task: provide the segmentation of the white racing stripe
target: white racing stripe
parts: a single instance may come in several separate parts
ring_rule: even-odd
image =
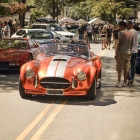
[[[58,67],[57,68],[56,75],[54,76],[58,77],[62,77],[63,79],[65,71],[68,63],[71,57],[69,56],[67,56],[67,60],[65,61],[60,61]],[[60,59],[64,59],[62,58],[66,59],[66,56],[64,56]]]
[[[64,77],[64,72],[65,74],[66,67],[70,58],[72,57],[68,56],[65,56],[59,55],[61,56],[57,56],[55,57],[54,55],[54,57],[50,63],[46,74],[46,77],[55,77],[53,76],[60,77]],[[55,59],[60,59],[60,61],[59,60],[57,61],[52,61]],[[67,61],[62,61],[64,60],[66,60]],[[63,60],[61,61],[62,58]]]

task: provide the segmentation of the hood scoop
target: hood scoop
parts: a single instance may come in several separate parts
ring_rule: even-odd
[[[53,61],[67,61],[69,58],[66,56],[55,56],[53,59]]]

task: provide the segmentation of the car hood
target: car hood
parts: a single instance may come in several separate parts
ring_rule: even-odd
[[[45,64],[47,66],[55,66],[58,64],[56,63],[60,63],[58,65],[61,67],[66,67],[71,68],[75,66],[84,61],[86,61],[84,59],[80,58],[73,57],[64,55],[56,55],[58,56],[43,57],[37,58],[37,60],[35,61],[39,62],[39,63],[42,67],[42,64]]]
[[[78,71],[83,70],[86,68],[86,72],[90,71],[89,70],[87,67],[87,65],[89,62],[90,61],[81,58],[68,56],[60,55],[58,56],[52,56],[48,57],[44,56],[43,58],[43,56],[36,59],[33,60],[35,61],[30,61],[30,62],[25,64],[22,68],[26,70],[26,69],[30,69],[29,68],[34,70],[34,72],[39,74],[40,79],[44,77],[67,77],[68,79],[75,75]]]
[[[44,42],[49,42],[51,40],[49,39],[34,39],[35,41],[39,43]]]
[[[19,49],[16,49],[8,48],[6,49],[0,49],[0,60],[4,61],[2,60],[6,61],[7,60],[12,61],[16,60],[16,61],[21,59],[21,57],[28,51],[26,50],[21,49],[23,50]]]
[[[63,35],[68,35],[75,36],[77,34],[66,31],[54,31],[57,33]]]

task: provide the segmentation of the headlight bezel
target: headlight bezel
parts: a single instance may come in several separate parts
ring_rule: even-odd
[[[80,71],[76,74],[78,75],[76,76],[79,81],[83,81],[86,80],[87,76],[86,78],[86,73],[84,71]]]
[[[33,78],[35,74],[33,70],[31,69],[29,69],[25,71],[25,77],[28,79],[32,79]]]

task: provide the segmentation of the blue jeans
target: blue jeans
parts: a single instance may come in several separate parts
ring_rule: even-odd
[[[84,34],[79,34],[79,40],[84,40]]]
[[[128,80],[134,80],[134,78],[136,71],[137,55],[137,53],[133,53],[131,54],[130,67],[128,75]]]

